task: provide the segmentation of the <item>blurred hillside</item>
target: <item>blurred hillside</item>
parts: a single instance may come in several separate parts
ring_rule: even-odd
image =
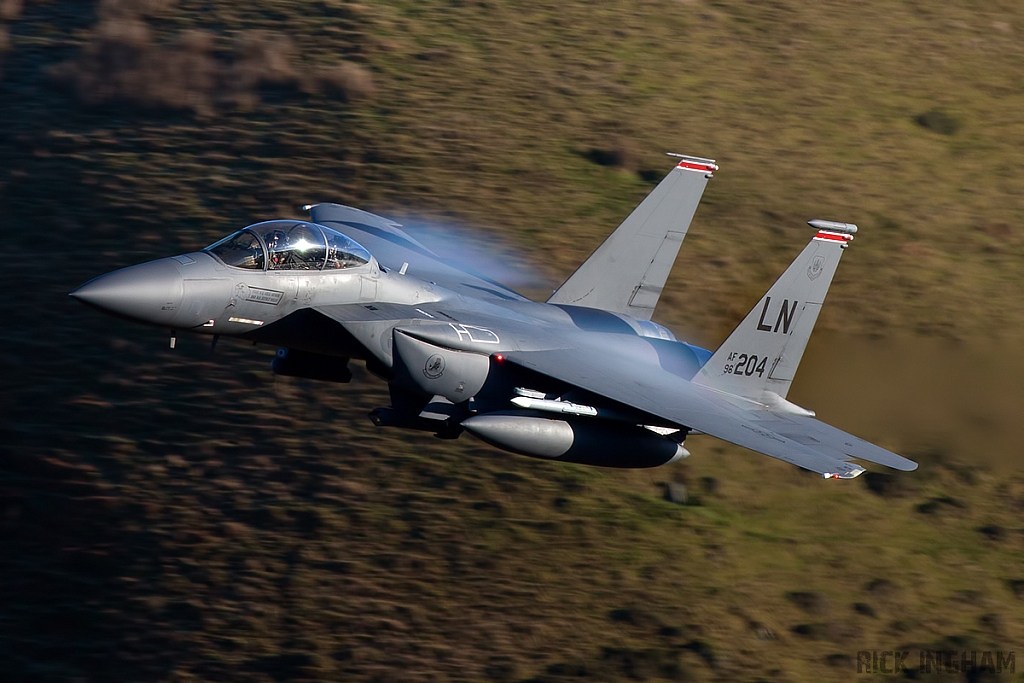
[[[576,3],[117,0],[70,2],[0,0],[0,219],[6,246],[0,435],[0,680],[842,680],[852,675],[858,649],[1011,649],[1024,635],[1024,474],[1017,465],[1024,241],[1019,173],[1024,139],[1024,10],[1017,3],[645,1]],[[385,387],[362,371],[345,387],[273,378],[267,350],[223,344],[213,356],[196,340],[171,353],[159,334],[85,312],[65,295],[79,283],[114,268],[203,246],[245,223],[295,214],[308,201],[340,201],[416,224],[454,227],[521,267],[541,297],[587,256],[670,167],[665,150],[715,157],[719,163],[658,310],[658,319],[694,342],[715,346],[809,239],[808,217],[857,222],[862,230],[841,265],[795,394],[820,401],[818,414],[923,461],[911,475],[875,473],[838,485],[712,440],[693,439],[690,461],[651,472],[611,472],[540,462],[499,453],[465,437],[454,443],[373,428],[364,414],[387,401]],[[662,500],[666,482],[685,484],[687,505]],[[849,366],[835,367],[835,347],[848,349]]]

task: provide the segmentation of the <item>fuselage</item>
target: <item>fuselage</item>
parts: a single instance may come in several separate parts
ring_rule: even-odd
[[[398,306],[387,325],[376,325],[373,338],[390,339],[395,326],[420,328],[423,334],[455,349],[490,353],[583,346],[588,337],[596,341],[616,337],[623,344],[632,338],[648,347],[653,341],[681,377],[690,378],[711,355],[709,351],[676,340],[673,334],[662,325],[596,309],[534,302],[523,298],[494,296],[470,297],[450,290],[412,272],[383,269],[371,255],[366,263],[329,270],[256,269],[232,266],[207,249],[131,266],[100,276],[74,291],[72,296],[93,307],[131,321],[178,332],[240,338],[313,353],[358,358],[391,368],[394,356],[388,345],[361,340],[339,346],[336,339],[324,339],[304,323],[299,331],[287,321],[298,314],[329,306],[358,305],[369,311],[390,305]]]
[[[510,353],[569,349],[596,359],[607,353],[654,365],[688,382],[712,354],[676,340],[669,329],[622,314],[572,305],[536,303],[477,276],[432,276],[428,266],[385,268],[363,247],[332,228],[304,222],[272,221],[241,230],[206,249],[124,268],[94,279],[71,293],[81,302],[116,316],[170,331],[173,346],[177,331],[236,338],[279,347],[271,367],[276,374],[337,382],[351,381],[350,359],[364,360],[368,370],[389,383],[392,405],[370,413],[375,424],[431,431],[452,439],[465,430],[498,447],[528,455],[616,467],[654,467],[688,455],[682,444],[687,428],[614,403],[503,360]]]

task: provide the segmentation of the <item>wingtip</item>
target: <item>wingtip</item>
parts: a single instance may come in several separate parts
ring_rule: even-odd
[[[880,462],[877,464],[882,464],[892,469],[905,472],[911,472],[916,470],[920,465],[916,462],[900,456],[896,456],[895,461],[891,460],[887,462]]]

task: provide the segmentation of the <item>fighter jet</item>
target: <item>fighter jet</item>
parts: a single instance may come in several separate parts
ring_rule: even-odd
[[[273,220],[248,226],[201,250],[129,267],[96,277],[70,294],[79,301],[112,315],[170,331],[172,348],[180,331],[246,340],[279,347],[271,369],[280,375],[343,383],[351,381],[350,361],[356,360],[389,385],[390,404],[369,414],[377,426],[416,429],[453,439],[466,432],[498,448],[537,458],[607,467],[644,468],[672,463],[690,455],[683,443],[689,434],[707,434],[835,479],[852,479],[865,471],[859,460],[909,472],[917,464],[822,422],[786,398],[838,263],[857,231],[854,224],[821,220],[808,221],[815,231],[808,245],[714,353],[681,340],[651,318],[709,178],[719,169],[713,159],[673,154],[678,160],[667,176],[545,303],[532,301],[431,251],[393,221],[352,207],[326,203],[305,206],[310,220]]]

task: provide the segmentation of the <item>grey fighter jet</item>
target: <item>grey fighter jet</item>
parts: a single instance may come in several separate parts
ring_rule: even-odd
[[[856,460],[908,471],[917,464],[815,419],[813,413],[785,399],[841,256],[857,232],[855,224],[810,220],[816,231],[806,247],[715,353],[679,340],[651,318],[707,182],[718,168],[713,160],[674,154],[679,160],[669,174],[557,291],[544,303],[533,302],[502,285],[470,273],[427,248],[389,219],[335,203],[306,206],[311,220],[276,220],[248,226],[204,249],[103,274],[75,290],[70,296],[107,313],[170,331],[172,347],[176,331],[231,337],[279,347],[271,366],[276,374],[337,382],[350,382],[349,361],[356,359],[389,384],[391,403],[369,415],[378,426],[411,428],[454,439],[465,431],[496,447],[529,456],[599,466],[638,468],[659,466],[688,456],[683,440],[690,434],[707,434],[821,474],[825,478],[851,479],[866,471]]]

